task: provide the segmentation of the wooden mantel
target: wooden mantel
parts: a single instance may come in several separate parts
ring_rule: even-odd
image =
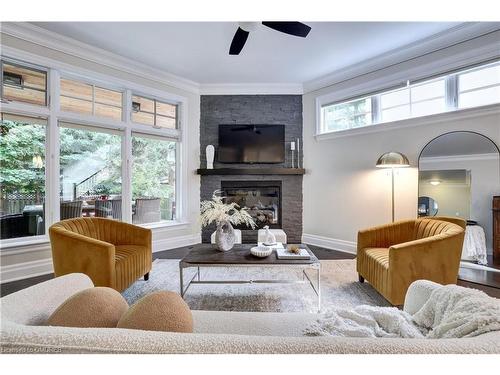
[[[267,168],[263,168],[225,168],[203,169],[197,169],[197,174],[202,175],[305,175],[305,169],[301,168],[291,168],[273,167]]]

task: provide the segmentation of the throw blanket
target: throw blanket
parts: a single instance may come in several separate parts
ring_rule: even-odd
[[[488,296],[481,291],[452,285],[447,285],[434,290],[425,304],[412,316],[405,312],[393,307],[358,306],[352,309],[337,309],[327,313],[304,331],[306,336],[322,336],[326,335],[348,337],[417,338],[458,338],[475,336],[492,331],[500,330],[500,300]]]
[[[394,307],[377,307],[365,305],[357,306],[352,309],[337,309],[326,314],[305,330],[304,334],[308,336],[325,336],[329,335],[333,336],[352,337],[374,337],[395,338],[399,337],[406,338],[422,338],[424,337],[416,325],[413,324],[411,315]]]
[[[479,264],[483,265],[487,265],[487,255],[485,235],[484,230],[481,226],[477,225],[468,225],[465,231],[465,235],[463,247],[463,254],[471,258]]]
[[[437,289],[432,292],[429,299],[413,317],[413,322],[428,331],[426,335],[427,338],[452,338],[471,337],[492,331],[500,330],[500,300],[488,296],[483,292],[478,290],[460,287],[455,285],[448,285]]]

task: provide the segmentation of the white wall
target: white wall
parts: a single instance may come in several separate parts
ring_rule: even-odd
[[[199,166],[199,118],[200,98],[198,94],[127,73],[54,50],[1,33],[1,46],[7,46],[31,53],[95,72],[167,92],[187,97],[188,123],[183,125],[183,131],[187,132],[188,142],[182,146],[187,148],[187,179],[183,193],[187,195],[187,216],[188,222],[182,226],[158,228],[153,230],[153,243],[154,251],[164,250],[198,242],[200,238],[200,229],[197,219],[199,210],[200,184],[200,179],[194,172]],[[41,243],[33,246],[9,248],[2,249],[0,253],[1,275],[2,282],[9,280],[51,272],[51,255],[49,243]]]
[[[421,160],[420,167],[423,170],[438,170],[465,169],[471,171],[470,203],[470,219],[477,221],[482,226],[485,231],[488,253],[492,253],[493,239],[492,204],[492,196],[500,194],[500,163],[498,158],[482,160],[461,160],[457,156],[456,160],[449,160],[445,162],[432,162]],[[435,196],[439,205],[439,196]],[[500,128],[500,120],[496,125]],[[438,215],[445,214],[440,211]],[[435,186],[436,190],[441,186]],[[461,151],[457,150],[458,154]]]
[[[411,218],[415,218],[418,198],[418,177],[417,162],[420,151],[432,139],[446,132],[458,130],[473,130],[485,135],[500,145],[500,114],[486,114],[464,119],[455,119],[438,123],[420,123],[414,126],[368,134],[364,134],[332,139],[316,140],[314,136],[315,132],[315,94],[306,94],[304,98],[304,164],[307,172],[304,178],[304,241],[311,237],[313,242],[319,238],[325,245],[346,250],[354,250],[357,233],[359,229],[390,222],[391,216],[390,185],[391,181],[390,175],[386,170],[374,168],[377,158],[385,152],[393,150],[401,152],[408,156],[412,167],[399,170],[395,185],[396,197],[396,220]],[[497,185],[496,194],[500,194],[500,185]],[[348,242],[343,249],[343,241]]]

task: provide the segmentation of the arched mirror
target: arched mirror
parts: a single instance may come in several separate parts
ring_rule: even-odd
[[[500,154],[498,146],[489,138],[478,133],[465,131],[458,131],[444,134],[434,139],[423,148],[419,158],[418,215],[422,217],[429,216],[444,216],[459,217],[467,220],[467,225],[462,256],[462,260],[485,265],[493,262],[500,263],[500,259],[493,260],[494,246],[500,246],[493,243],[494,222],[492,212],[494,196],[500,196]]]

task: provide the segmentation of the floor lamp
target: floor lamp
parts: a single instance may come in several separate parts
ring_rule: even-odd
[[[395,220],[395,213],[394,182],[394,169],[397,168],[409,167],[410,165],[408,158],[404,154],[397,152],[387,152],[380,156],[376,164],[376,168],[391,168],[392,186],[391,184],[392,206],[392,222],[396,221]]]

